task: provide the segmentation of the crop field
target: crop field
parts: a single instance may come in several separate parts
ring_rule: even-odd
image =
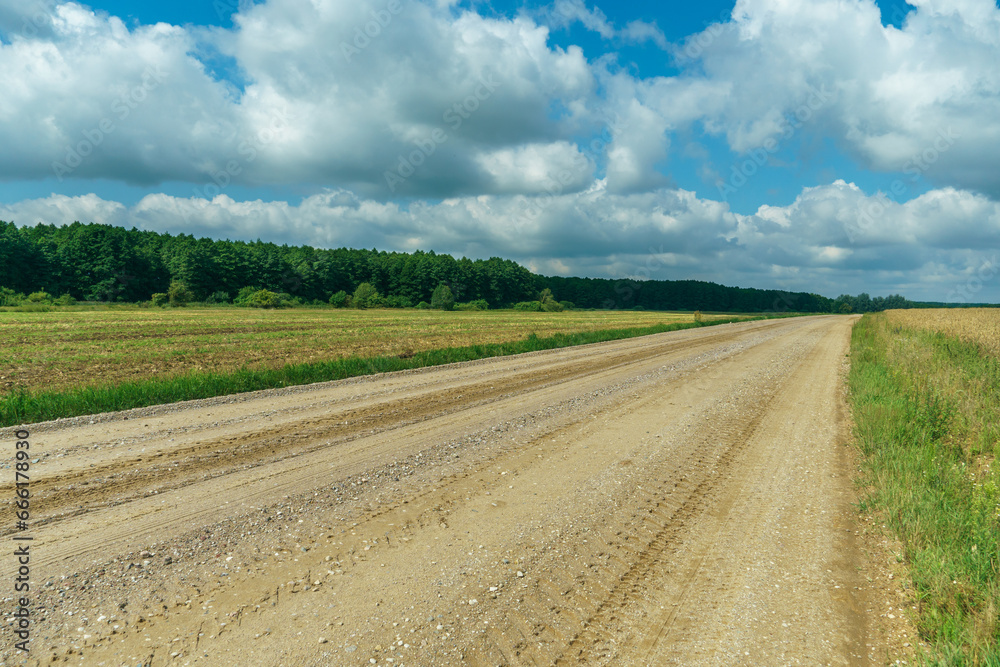
[[[358,310],[302,309],[269,311],[231,308],[142,309],[135,308],[71,309],[39,313],[0,312],[0,395],[17,390],[62,390],[82,385],[167,377],[194,371],[224,372],[242,368],[279,368],[288,364],[312,363],[349,357],[408,356],[427,350],[521,340],[533,333],[540,336],[693,321],[692,313],[613,311],[542,313],[510,311],[458,312],[403,310]],[[733,319],[734,315],[704,315],[706,320]]]
[[[996,356],[1000,356],[1000,309],[992,308],[971,308],[967,309],[894,310],[887,312],[888,321],[893,324],[909,328],[929,330],[957,338],[965,342],[980,345],[985,350]]]
[[[902,546],[897,559],[908,567],[915,603],[910,612],[929,651],[930,664],[1000,665],[1000,472],[995,464],[1000,448],[1000,309],[941,310],[894,311],[865,316],[854,329],[850,386],[858,443],[864,458],[862,510],[887,527]]]

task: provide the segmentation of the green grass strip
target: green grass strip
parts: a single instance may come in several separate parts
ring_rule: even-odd
[[[980,348],[937,333],[894,327],[884,315],[865,315],[852,333],[850,388],[858,444],[864,457],[860,481],[864,489],[861,511],[870,513],[898,537],[904,552],[898,556],[907,564],[918,608],[914,619],[922,638],[932,649],[920,661],[934,665],[1000,665],[1000,503],[1000,476],[990,468],[1000,449],[1000,360],[983,352]]]
[[[244,368],[230,372],[192,372],[165,378],[154,378],[117,384],[99,384],[52,392],[15,391],[0,400],[0,428],[63,418],[125,410],[182,401],[350,378],[365,375],[420,368],[458,362],[635,337],[697,327],[764,319],[756,317],[664,324],[651,326],[561,334],[540,338],[533,334],[522,340],[496,344],[488,344],[423,351],[405,359],[397,356],[359,357],[355,356],[322,362],[287,365],[281,368]]]

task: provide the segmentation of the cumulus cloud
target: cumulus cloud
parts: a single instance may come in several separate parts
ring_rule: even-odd
[[[600,117],[619,116],[627,121],[604,160],[590,160],[613,192],[635,192],[663,187],[673,133],[686,127],[723,136],[737,154],[751,150],[786,132],[789,120],[805,110],[810,122],[805,131],[833,139],[870,168],[888,171],[917,170],[935,183],[1000,196],[1000,70],[1000,11],[991,0],[919,0],[901,29],[883,26],[873,0],[794,2],[739,0],[728,19],[674,46],[680,76],[643,78],[617,68],[613,58],[588,59],[579,47],[560,48],[549,45],[549,28],[579,23],[610,40],[666,42],[655,25],[636,21],[619,29],[596,7],[579,0],[559,0],[535,17],[487,18],[449,3],[318,0],[277,0],[241,4],[232,29],[156,25],[127,27],[120,19],[73,2],[5,2],[0,3],[0,87],[0,140],[10,158],[0,163],[0,178],[104,178],[149,185],[165,181],[210,182],[217,176],[248,185],[298,183],[349,188],[373,197],[501,194],[512,188],[511,178],[498,178],[487,155],[544,154],[555,160],[546,172],[560,169],[566,143],[600,130]],[[444,135],[395,188],[385,178],[438,132]],[[232,60],[233,76],[221,76],[206,64],[219,54]],[[537,192],[537,184],[522,180],[523,193]]]
[[[332,245],[438,250],[479,256],[508,255],[541,270],[618,276],[643,266],[657,277],[698,277],[726,282],[833,292],[912,288],[911,296],[928,296],[969,271],[979,254],[997,249],[1000,150],[1000,11],[992,0],[916,0],[901,28],[883,26],[873,0],[737,0],[730,17],[672,46],[652,23],[613,24],[593,2],[559,0],[542,11],[489,18],[449,0],[272,0],[238,3],[232,29],[126,24],[118,18],[75,2],[0,0],[0,179],[106,179],[152,190],[165,181],[192,184],[195,197],[177,198],[154,192],[130,207],[95,195],[28,200],[0,208],[0,216],[20,222],[90,220],[207,235]],[[807,139],[829,141],[863,167],[927,180],[936,188],[909,201],[864,192],[846,180],[804,189],[793,203],[739,216],[723,204],[674,188],[668,175],[675,158],[695,155],[694,143],[724,144],[741,157],[788,135],[790,127]],[[553,45],[549,31],[580,24],[613,46],[648,42],[670,50],[681,73],[649,78],[618,65],[614,53],[594,54]],[[233,200],[226,187],[295,186],[308,194],[301,203]]]
[[[557,0],[540,14],[550,26],[556,28],[566,28],[578,22],[589,30],[598,34],[605,39],[638,44],[650,42],[665,50],[669,45],[663,33],[654,23],[639,20],[631,21],[623,29],[617,29],[598,7],[588,8],[584,0]]]
[[[542,272],[630,279],[696,278],[737,285],[810,290],[833,296],[843,292],[906,292],[911,298],[944,299],[973,272],[1000,253],[1000,205],[976,193],[948,188],[931,191],[906,203],[896,203],[879,193],[869,195],[845,181],[804,189],[788,207],[763,206],[751,215],[734,214],[724,203],[699,198],[692,192],[670,189],[628,194],[611,193],[602,180],[581,191],[536,195],[485,195],[450,198],[433,204],[419,201],[406,206],[369,199],[342,188],[307,197],[297,205],[282,201],[236,201],[223,194],[210,200],[151,194],[130,208],[92,195],[71,198],[59,195],[0,207],[0,218],[24,224],[90,221],[219,238],[257,239],[322,247],[375,247],[407,251],[428,248],[472,257],[506,256]],[[1000,300],[1000,285],[989,284],[977,300]]]
[[[384,196],[399,194],[436,196],[484,191],[507,185],[482,166],[481,154],[549,145],[548,155],[562,154],[567,131],[550,112],[554,104],[566,109],[563,120],[584,112],[595,82],[580,48],[554,49],[547,46],[548,30],[523,17],[503,21],[416,2],[374,2],[272,0],[245,6],[234,18],[234,30],[185,28],[163,24],[128,29],[121,20],[72,2],[55,5],[49,16],[49,35],[13,33],[0,46],[0,141],[13,159],[0,162],[0,178],[108,178],[142,185],[169,181],[210,182],[223,173],[225,180],[248,184],[281,183],[341,184]],[[427,145],[437,130],[445,136],[397,192],[387,189],[385,174],[416,148]],[[204,62],[213,53],[233,58],[245,83],[242,89],[213,75]],[[15,27],[21,15],[8,11],[0,19]]]
[[[878,9],[871,0],[847,3],[836,0],[818,0],[806,3],[765,0],[737,0],[730,22],[713,25],[677,47],[675,56],[693,75],[685,79],[661,79],[647,84],[667,91],[683,83],[697,113],[668,108],[663,117],[683,122],[695,120],[712,133],[723,134],[734,151],[746,152],[783,133],[783,122],[809,107],[809,132],[834,139],[871,169],[893,172],[918,170],[936,183],[980,191],[997,198],[1000,193],[1000,71],[993,65],[1000,60],[1000,9],[993,0],[917,0],[902,29],[882,26]],[[660,108],[670,103],[664,91]]]

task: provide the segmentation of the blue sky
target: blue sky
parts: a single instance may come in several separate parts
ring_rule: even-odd
[[[227,0],[169,3],[0,1],[0,141],[0,218],[23,224],[93,221],[166,231],[332,247],[345,245],[513,258],[542,273],[604,277],[697,278],[731,284],[804,290],[828,294],[901,292],[916,299],[1000,301],[994,266],[1000,239],[1000,74],[1000,11],[992,0],[855,0],[597,3],[578,0],[527,3],[436,0]]]

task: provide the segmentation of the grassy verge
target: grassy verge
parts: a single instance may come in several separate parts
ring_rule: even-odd
[[[862,482],[864,489],[861,512],[870,512],[895,533],[902,544],[918,604],[915,621],[923,639],[932,649],[922,657],[928,665],[1000,665],[1000,582],[997,577],[1000,558],[1000,479],[992,467],[1000,448],[1000,361],[977,346],[934,332],[902,327],[881,315],[866,315],[856,326],[852,335],[850,388],[859,445],[863,455]]]
[[[0,427],[17,425],[70,417],[260,390],[342,379],[370,374],[411,369],[513,354],[628,338],[684,329],[765,318],[741,317],[700,322],[678,322],[651,326],[591,331],[540,337],[533,334],[522,340],[500,343],[453,347],[418,352],[411,355],[362,357],[354,356],[323,362],[290,364],[280,368],[243,368],[229,372],[190,372],[170,377],[85,386],[50,392],[38,391],[19,391],[0,398]]]

